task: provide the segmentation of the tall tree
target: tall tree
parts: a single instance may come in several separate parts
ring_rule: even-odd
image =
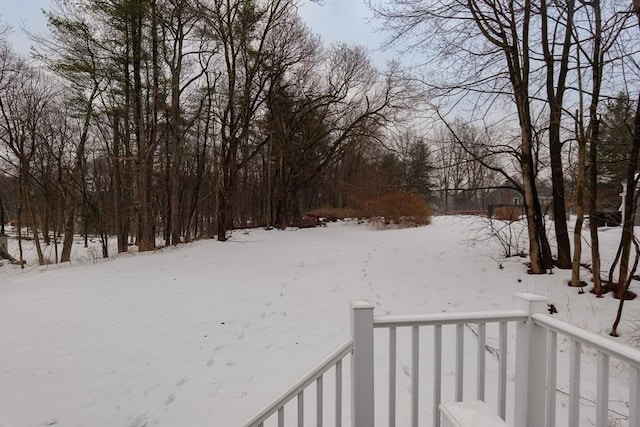
[[[46,13],[50,32],[49,36],[33,36],[34,40],[38,43],[37,57],[45,63],[53,71],[67,82],[70,94],[69,103],[75,106],[75,111],[82,117],[74,155],[74,161],[63,189],[65,204],[65,216],[64,239],[60,262],[69,262],[70,258],[78,209],[81,205],[86,192],[84,175],[85,153],[90,133],[90,124],[93,114],[95,101],[104,88],[101,71],[102,61],[95,49],[96,41],[85,9],[79,4],[58,2],[57,13]]]
[[[621,320],[624,302],[626,294],[632,278],[628,275],[624,283],[620,282],[618,284],[619,288],[616,292],[619,302],[617,313],[611,330],[610,335],[614,336],[618,336],[617,329]],[[636,107],[632,146],[632,155],[634,152],[637,156],[638,147],[640,147],[640,93],[639,93]],[[635,236],[631,236],[636,250],[636,254],[632,270],[636,269],[640,260],[640,246]],[[638,23],[638,28],[640,31],[640,0],[633,0],[631,10],[636,16]],[[625,229],[627,226],[627,218],[625,215]],[[623,231],[623,237],[627,231]],[[627,182],[630,182],[629,178]]]
[[[543,57],[546,69],[546,80],[545,84],[549,109],[549,144],[552,188],[553,196],[553,215],[558,255],[556,266],[565,269],[572,268],[571,255],[567,224],[564,182],[564,171],[562,165],[562,149],[561,130],[564,94],[567,86],[567,77],[571,65],[569,56],[573,42],[572,32],[575,9],[575,0],[569,0],[564,3],[548,3],[544,1],[540,3],[541,39]],[[552,4],[557,10],[552,12],[548,9]],[[553,26],[551,35],[549,25]],[[560,52],[556,53],[556,44]]]
[[[184,64],[189,55],[206,55],[207,52],[191,51],[192,48],[204,48],[203,44],[190,39],[197,31],[200,17],[190,1],[182,0],[167,0],[161,7],[158,13],[160,17],[160,26],[162,30],[162,46],[164,61],[169,69],[170,79],[170,151],[171,165],[169,173],[170,177],[169,230],[169,242],[173,244],[180,243],[184,226],[180,220],[181,190],[181,162],[184,149],[185,119],[183,112],[183,93],[202,76],[205,70],[201,67],[194,75],[185,75]]]
[[[433,51],[436,59],[441,61],[444,81],[428,81],[434,95],[439,93],[446,98],[475,94],[481,100],[477,103],[482,106],[484,101],[494,105],[496,97],[508,93],[515,109],[520,132],[520,149],[519,158],[529,239],[529,251],[532,273],[545,273],[552,266],[551,253],[547,238],[535,180],[537,173],[535,131],[532,118],[532,97],[530,93],[532,70],[531,66],[532,40],[531,34],[533,6],[529,0],[519,1],[498,1],[484,2],[472,0],[451,2],[418,0],[396,0],[384,5],[372,5],[377,16],[382,19],[392,31],[392,37],[397,41],[409,37],[418,37],[420,47],[437,46]],[[468,69],[457,67],[452,74],[451,61],[458,60],[465,64],[470,56],[474,57],[473,66]],[[435,38],[439,43],[430,43]],[[433,66],[437,61],[430,61]]]
[[[0,140],[17,161],[16,165],[20,184],[20,199],[21,205],[25,210],[32,231],[39,263],[44,266],[45,261],[41,246],[39,229],[41,225],[40,217],[36,203],[32,177],[32,163],[38,148],[42,143],[39,128],[54,96],[53,86],[50,80],[40,71],[30,66],[22,59],[13,53],[9,47],[0,45],[0,102]]]
[[[636,189],[638,181],[636,176],[639,164],[640,148],[640,95],[639,93],[636,108],[632,143],[630,148],[626,174],[626,193],[624,197],[623,228],[620,244],[621,250],[618,281],[615,296],[620,299],[624,299],[627,289],[629,281],[629,261],[631,248],[631,244],[634,240],[634,228],[636,205]],[[640,4],[635,0],[632,2],[632,9],[638,19],[638,27],[640,30]]]
[[[222,52],[221,65],[226,86],[218,98],[218,118],[220,125],[218,155],[220,160],[217,189],[217,239],[224,242],[227,238],[227,231],[233,227],[233,201],[238,183],[238,175],[242,161],[240,157],[242,148],[249,145],[253,120],[264,101],[264,90],[267,83],[268,70],[264,66],[268,52],[266,51],[267,41],[276,28],[285,23],[284,18],[294,5],[290,0],[277,0],[270,2],[247,0],[214,0],[209,2],[201,2],[200,6],[212,38],[219,41]],[[247,158],[253,157],[259,151],[250,149]]]

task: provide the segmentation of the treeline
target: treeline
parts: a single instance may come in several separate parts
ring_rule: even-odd
[[[34,35],[34,59],[27,59],[12,50],[4,27],[0,41],[0,201],[9,220],[31,231],[41,263],[45,263],[41,243],[64,242],[57,261],[69,261],[74,232],[101,235],[104,256],[108,256],[107,237],[117,235],[119,252],[127,251],[128,244],[135,243],[141,252],[155,248],[157,236],[169,245],[209,236],[227,240],[229,231],[235,227],[288,225],[300,220],[305,212],[320,207],[355,208],[388,192],[401,191],[427,197],[430,190],[427,146],[423,138],[409,131],[396,131],[415,94],[395,63],[383,71],[376,70],[364,48],[338,44],[327,47],[302,23],[293,0],[79,0],[58,2],[47,13],[48,34]]]

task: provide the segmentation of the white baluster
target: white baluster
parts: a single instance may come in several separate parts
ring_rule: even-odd
[[[419,326],[413,326],[412,331],[411,350],[412,348],[411,377],[411,427],[418,427],[418,408],[419,386]]]
[[[297,396],[297,419],[298,427],[304,427],[304,391],[301,391]]]
[[[335,370],[335,423],[336,427],[342,427],[342,360],[340,360],[336,363]]]
[[[548,345],[547,360],[548,358],[547,371],[547,399],[546,427],[555,427],[556,411],[556,400],[557,378],[557,333],[554,331],[549,331],[547,337]]]
[[[391,327],[389,330],[389,414],[388,421],[389,427],[395,427],[396,423],[396,382],[397,360],[397,336],[395,327]]]
[[[568,427],[579,427],[579,414],[580,392],[580,370],[581,348],[581,344],[573,339],[570,346],[570,376],[569,403],[569,422]]]
[[[504,421],[506,418],[506,392],[507,370],[507,338],[508,326],[507,322],[500,322],[499,335],[499,367],[498,390],[498,414]]]
[[[317,427],[322,427],[323,423],[323,376],[321,375],[316,381],[316,417],[317,421],[316,423]]]
[[[434,402],[433,412],[434,422],[434,427],[440,427],[441,423],[441,418],[439,410],[439,406],[441,402],[442,378],[442,325],[436,325],[434,328],[434,382],[433,388]]]
[[[463,355],[464,357],[464,324],[456,324],[456,371],[455,376],[456,380],[455,387],[455,401],[461,402],[463,399],[463,390],[464,362]]]
[[[483,401],[485,400],[485,374],[486,356],[485,352],[486,342],[486,325],[487,324],[483,323],[478,324],[477,355],[477,399]]]
[[[629,416],[629,426],[640,426],[640,367],[631,366],[631,370],[629,392],[630,405]]]
[[[608,412],[609,390],[609,355],[598,351],[597,364],[597,385],[596,408],[596,427],[608,427]]]

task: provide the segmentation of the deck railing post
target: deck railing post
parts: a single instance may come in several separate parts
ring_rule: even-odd
[[[352,427],[374,427],[374,377],[373,336],[373,315],[374,305],[365,301],[352,301],[351,306],[351,331],[353,342],[353,352],[351,360],[351,371],[352,375],[351,382],[351,411]]]
[[[545,425],[546,354],[546,329],[540,326],[536,326],[530,316],[535,313],[544,313],[547,309],[547,298],[542,296],[528,293],[520,293],[515,296],[516,306],[528,313],[529,317],[523,322],[517,322],[516,339],[516,353],[515,402],[514,411],[515,418],[514,425],[524,427],[539,427]]]

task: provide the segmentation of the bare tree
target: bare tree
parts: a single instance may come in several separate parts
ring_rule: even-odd
[[[552,3],[558,10],[550,11],[546,2],[540,2],[541,38],[542,49],[546,72],[546,80],[545,85],[549,110],[549,144],[552,188],[553,194],[553,214],[558,254],[556,266],[565,269],[571,268],[571,254],[567,226],[565,195],[562,161],[561,120],[563,109],[563,99],[567,84],[567,77],[570,66],[569,56],[573,41],[572,33],[575,10],[575,0],[570,0],[565,3]],[[555,52],[557,44],[560,51],[559,55]],[[553,34],[550,33],[549,25],[553,26]],[[556,40],[561,31],[560,37],[560,41]]]
[[[443,117],[442,121],[445,125],[436,134],[434,144],[435,148],[435,174],[440,182],[438,186],[441,202],[446,211],[454,210],[481,209],[487,207],[484,201],[490,190],[497,187],[506,180],[516,189],[522,190],[518,180],[501,165],[507,156],[514,156],[513,148],[506,144],[499,145],[492,140],[491,131],[487,129],[480,131],[476,126],[458,119],[450,123]],[[463,196],[464,204],[460,205],[458,201],[459,196]]]
[[[286,23],[285,17],[291,10],[293,3],[288,0],[278,0],[271,2],[257,2],[213,0],[209,2],[201,2],[200,7],[212,38],[219,41],[222,53],[221,65],[225,87],[217,98],[218,119],[220,124],[218,155],[220,162],[217,189],[217,230],[218,240],[227,240],[227,232],[233,225],[233,204],[241,162],[240,155],[243,147],[248,146],[251,135],[252,123],[264,101],[264,90],[268,81],[268,71],[264,65],[267,57],[267,40],[277,27]],[[251,158],[258,151],[252,150],[247,158]]]
[[[76,144],[73,165],[63,186],[65,209],[64,241],[60,262],[70,261],[78,207],[84,204],[86,193],[84,174],[85,154],[89,137],[90,123],[95,108],[94,104],[104,87],[104,78],[100,75],[101,59],[95,50],[96,41],[87,17],[82,8],[71,4],[57,3],[57,15],[51,13],[47,15],[52,33],[50,36],[32,35],[32,39],[38,43],[37,57],[45,63],[53,71],[68,83],[67,91],[71,94],[66,101],[69,105],[75,105],[78,114],[82,117]]]
[[[619,303],[617,313],[610,334],[612,336],[618,336],[617,329],[621,320],[625,298],[629,286],[632,279],[632,273],[626,277],[625,283],[618,282],[619,290],[615,293],[619,295]],[[632,148],[632,154],[635,149],[637,155],[637,147],[640,146],[640,93],[636,105],[635,121],[634,126]],[[632,234],[631,239],[634,245],[636,251],[633,266],[631,271],[635,272],[638,266],[640,259],[640,246],[637,239],[633,235],[633,231],[631,231]],[[638,28],[640,31],[640,0],[632,0],[631,12],[636,15],[638,22]],[[627,225],[627,217],[625,216],[625,228]],[[628,193],[636,193],[638,192],[628,191]],[[637,202],[637,194],[636,198],[632,201]],[[625,233],[623,230],[623,239]],[[635,181],[633,188],[635,188]],[[627,213],[625,208],[625,215]],[[629,178],[627,182],[630,182]],[[635,161],[637,162],[637,157]]]
[[[448,97],[458,97],[467,94],[475,94],[493,105],[496,96],[509,95],[515,109],[520,130],[520,151],[519,156],[529,236],[529,251],[532,273],[545,273],[552,265],[551,254],[547,239],[535,182],[536,175],[534,129],[532,118],[530,89],[532,41],[531,36],[533,6],[529,0],[501,2],[459,1],[453,2],[413,0],[396,0],[387,5],[373,6],[375,13],[392,29],[394,40],[400,40],[405,37],[417,36],[420,46],[437,46],[433,54],[449,69],[452,61],[466,61],[473,57],[472,66],[467,69],[455,67],[455,76],[443,69],[447,80],[442,82],[428,82],[435,95],[439,92]]]
[[[13,53],[7,45],[2,44],[0,54],[0,136],[1,140],[15,160],[15,164],[20,183],[20,201],[26,212],[33,236],[40,265],[44,265],[45,261],[41,246],[39,230],[41,223],[35,199],[31,173],[32,163],[38,147],[41,142],[38,130],[42,119],[46,112],[53,97],[53,86],[43,73],[31,67],[23,60]]]

